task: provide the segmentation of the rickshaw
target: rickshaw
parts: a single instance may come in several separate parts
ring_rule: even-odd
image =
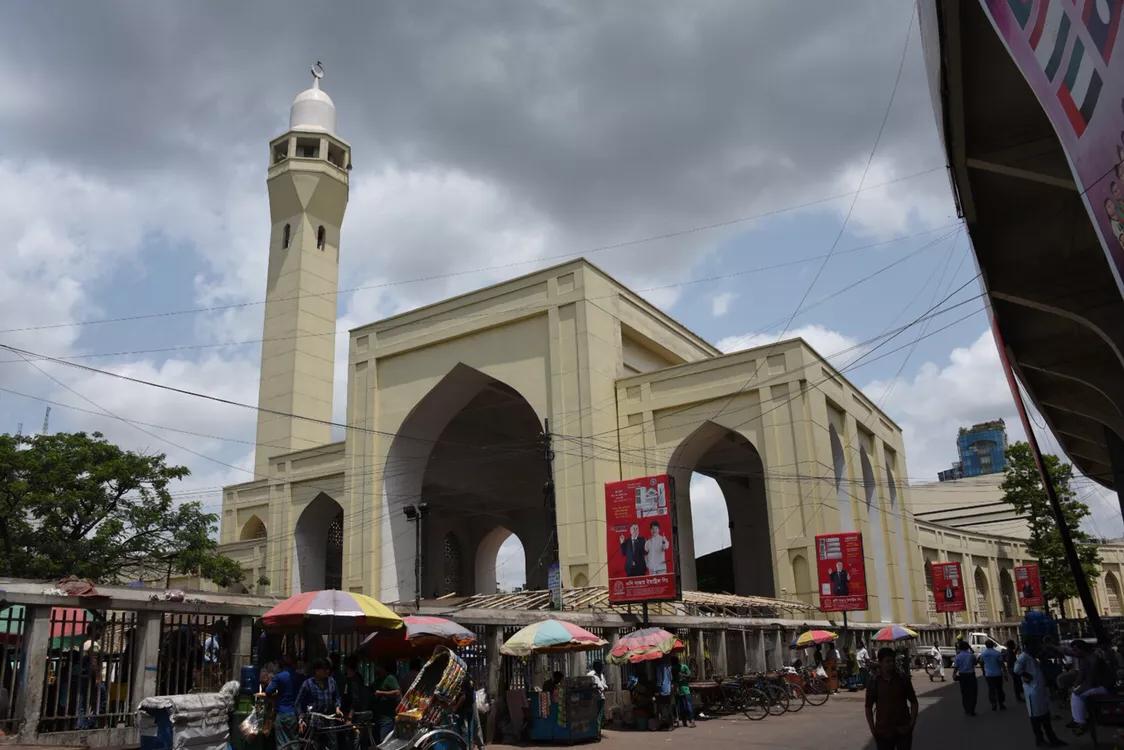
[[[445,646],[438,646],[413,683],[404,694],[397,707],[394,730],[379,746],[380,750],[471,750],[478,731],[478,720],[475,702],[475,692],[464,661]]]

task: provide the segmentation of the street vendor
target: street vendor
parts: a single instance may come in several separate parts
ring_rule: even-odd
[[[377,739],[380,743],[393,732],[397,706],[401,698],[401,688],[395,676],[390,672],[385,664],[377,663],[374,669],[373,681],[371,685],[372,697],[372,708]]]
[[[542,688],[542,692],[551,694],[557,689],[562,686],[564,679],[564,674],[560,671],[555,671],[550,679],[544,681]]]

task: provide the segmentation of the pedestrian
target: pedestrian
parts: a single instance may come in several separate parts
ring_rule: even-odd
[[[1007,673],[1011,676],[1012,688],[1015,699],[1019,702],[1024,702],[1024,696],[1023,681],[1015,676],[1014,669],[1019,653],[1018,646],[1014,640],[1008,640],[1006,643],[1006,650],[1004,653],[1004,662]]]
[[[676,656],[677,667],[676,672],[676,702],[679,721],[686,727],[695,728],[695,724],[690,683],[691,674],[690,667]]]
[[[938,646],[934,644],[929,648],[928,656],[933,665],[932,669],[942,682],[945,681],[943,657]],[[931,675],[931,682],[933,678]]]
[[[95,728],[97,719],[104,711],[107,702],[106,665],[102,655],[101,640],[104,634],[104,624],[96,621],[87,628],[86,637],[80,647],[78,697],[78,729],[86,730]]]
[[[865,712],[869,728],[874,738],[877,750],[911,750],[913,730],[919,713],[919,703],[910,678],[897,668],[895,651],[891,648],[885,646],[878,651],[877,670],[868,680],[865,699]]]
[[[985,680],[988,688],[988,697],[992,711],[1001,710],[1006,710],[1005,701],[1004,683],[1005,663],[1003,653],[996,648],[997,644],[989,638],[985,643],[985,648],[981,654],[979,660],[983,668]]]
[[[335,680],[331,675],[332,668],[328,660],[320,658],[314,661],[312,667],[313,676],[307,679],[297,692],[296,701],[302,731],[306,726],[312,729],[314,733],[319,735],[320,746],[325,750],[337,750],[337,732],[327,731],[315,732],[324,726],[319,717],[310,714],[342,716],[340,693]]]
[[[587,674],[593,681],[598,697],[598,727],[599,733],[604,720],[605,693],[608,687],[603,671],[603,662],[600,660],[595,660],[590,664],[590,668]]]
[[[400,686],[396,678],[383,663],[379,663],[375,666],[372,684],[372,710],[377,742],[381,743],[393,730],[397,706],[401,697],[401,691]]]
[[[978,692],[978,687],[975,671],[977,660],[966,641],[961,640],[958,644],[958,652],[954,660],[954,678],[959,684],[963,708],[966,715],[975,717]]]
[[[1083,640],[1076,640],[1069,644],[1077,660],[1077,679],[1072,689],[1071,702],[1072,721],[1071,726],[1077,735],[1084,733],[1088,720],[1088,712],[1086,702],[1089,697],[1107,694],[1115,685],[1115,671],[1100,651],[1096,650]]]
[[[1037,747],[1059,747],[1067,745],[1057,737],[1052,726],[1050,711],[1050,689],[1039,658],[1040,650],[1037,642],[1028,640],[1018,657],[1012,672],[1015,681],[1023,685],[1026,705]]]
[[[839,675],[838,670],[840,659],[840,654],[834,641],[827,643],[826,653],[823,658],[823,665],[828,677],[828,687],[833,692],[838,692],[839,686]]]
[[[277,747],[281,747],[291,740],[296,739],[296,727],[297,723],[296,706],[297,689],[293,657],[284,653],[280,658],[280,667],[273,675],[264,692],[275,700],[275,711],[274,734]]]

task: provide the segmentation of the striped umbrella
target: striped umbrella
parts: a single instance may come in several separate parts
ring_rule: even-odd
[[[908,640],[918,637],[918,633],[915,631],[902,625],[893,624],[885,627],[879,630],[872,638],[873,641],[888,642]]]
[[[501,646],[500,651],[505,655],[523,657],[534,654],[592,650],[607,645],[606,641],[576,625],[561,620],[547,619],[527,626],[518,631]]]
[[[301,630],[319,633],[339,634],[351,632],[367,632],[380,629],[394,630],[403,627],[402,619],[378,600],[364,595],[336,590],[323,590],[301,593],[284,600],[263,615],[262,624],[268,630]]]
[[[430,653],[436,646],[444,646],[452,649],[469,645],[476,641],[476,636],[473,632],[450,620],[440,617],[409,615],[402,618],[405,627],[396,630],[376,632],[368,636],[360,643],[359,650],[375,658],[411,656]]]
[[[822,630],[809,630],[799,635],[795,640],[793,644],[793,648],[804,648],[813,645],[832,642],[838,639],[838,635],[830,631]]]
[[[620,637],[609,652],[608,661],[613,664],[638,663],[662,658],[666,654],[682,650],[686,647],[675,635],[661,628],[651,627],[641,629]]]

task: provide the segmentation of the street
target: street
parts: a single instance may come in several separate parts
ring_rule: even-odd
[[[752,722],[742,717],[726,717],[698,722],[695,729],[680,729],[667,733],[606,731],[600,747],[623,750],[634,748],[648,750],[655,745],[687,744],[709,748],[788,748],[792,750],[825,750],[836,748],[875,750],[864,717],[864,693],[840,692],[819,708],[806,706],[799,712]],[[914,674],[914,684],[918,693],[921,711],[914,737],[913,750],[1000,750],[1035,747],[1025,705],[1011,700],[1005,712],[992,712],[986,702],[986,691],[980,678],[981,694],[976,718],[963,716],[957,685],[953,681],[931,683],[921,674]],[[1054,725],[1059,737],[1075,748],[1092,748],[1092,742],[1088,735],[1078,738],[1063,726],[1070,719],[1055,710]],[[1114,747],[1107,735],[1102,735],[1101,747]]]

